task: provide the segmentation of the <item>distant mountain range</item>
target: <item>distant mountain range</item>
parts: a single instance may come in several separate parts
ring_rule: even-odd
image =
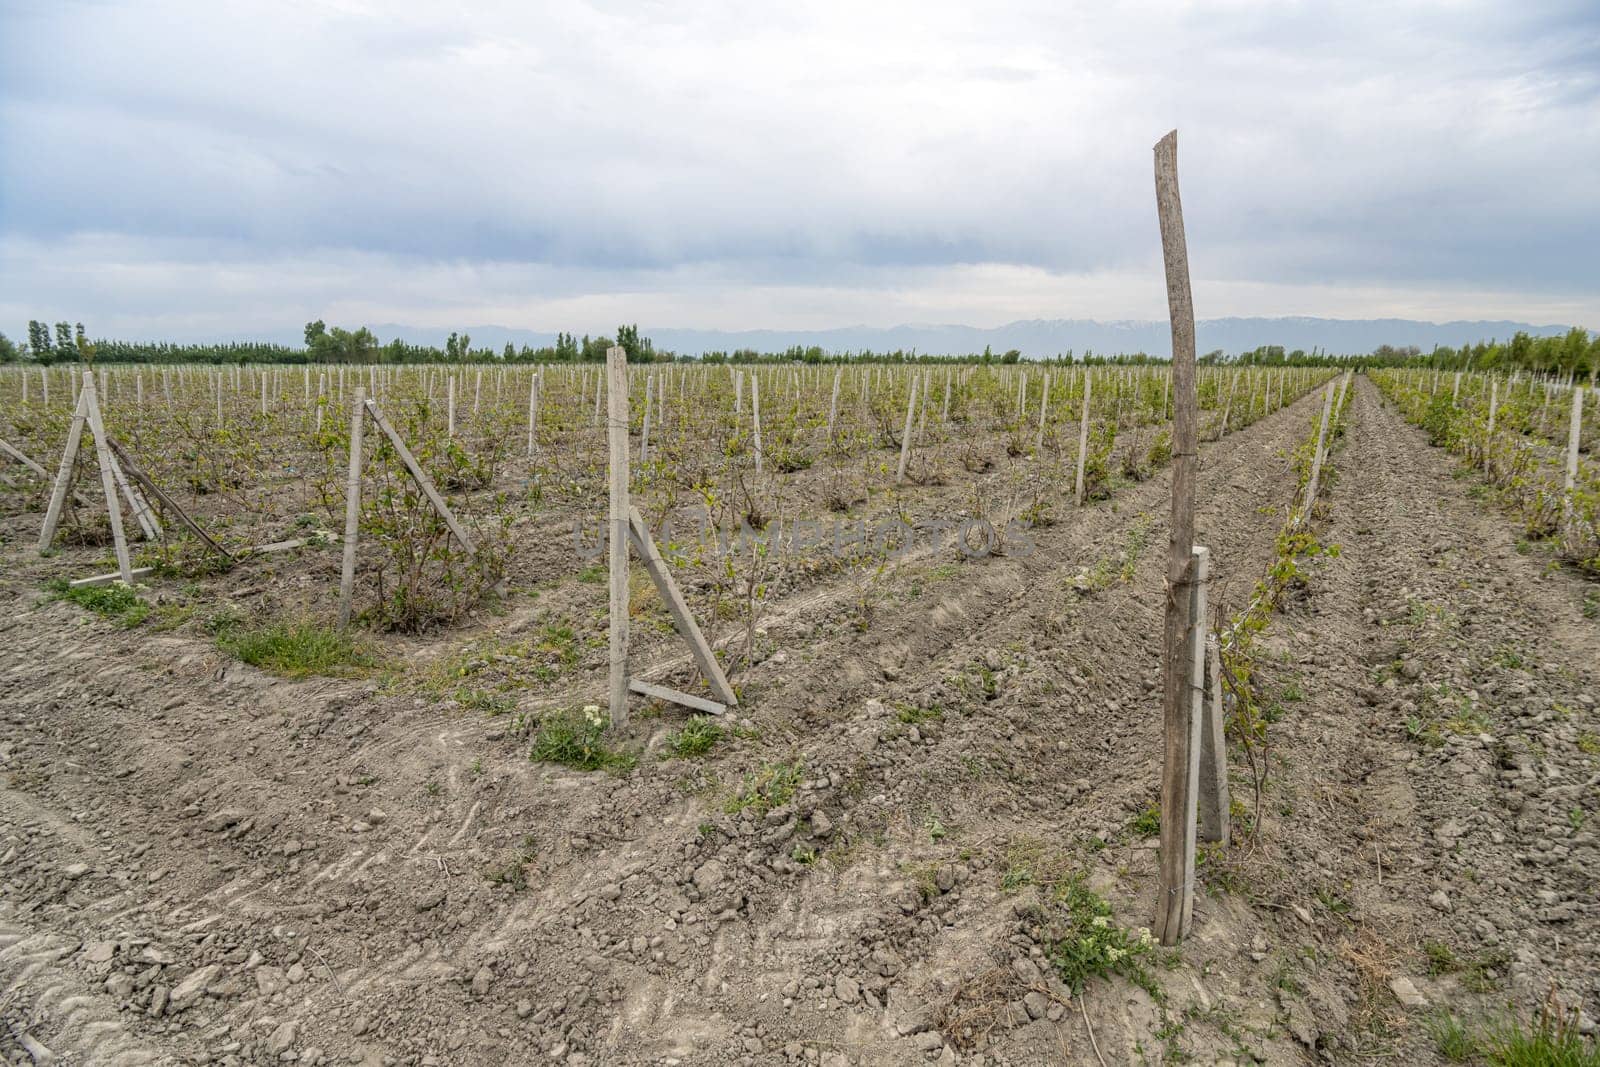
[[[816,345],[831,352],[913,350],[922,354],[974,354],[989,347],[997,356],[1013,348],[1030,358],[1052,357],[1070,351],[1079,356],[1090,351],[1102,355],[1143,352],[1164,359],[1170,351],[1169,325],[1164,321],[1100,321],[1084,319],[1034,320],[987,328],[958,325],[908,324],[885,328],[857,326],[818,330],[759,330],[737,331],[655,328],[641,323],[641,331],[661,349],[692,355],[745,348],[768,352]],[[1319,348],[1335,354],[1366,354],[1383,344],[1431,349],[1436,345],[1459,345],[1495,339],[1507,340],[1520,330],[1536,336],[1565,333],[1569,326],[1501,321],[1457,321],[1438,323],[1406,319],[1340,319],[1290,317],[1282,318],[1224,318],[1197,322],[1197,349],[1200,355],[1219,349],[1231,355],[1266,345],[1282,345],[1286,350]],[[488,325],[462,326],[474,348],[554,344],[556,333]],[[414,327],[389,323],[369,327],[383,342],[397,337],[411,343],[442,346],[451,330]]]

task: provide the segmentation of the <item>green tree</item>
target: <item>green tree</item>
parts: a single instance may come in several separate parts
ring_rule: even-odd
[[[11,363],[19,360],[20,355],[16,345],[2,333],[0,333],[0,363]]]
[[[54,354],[47,325],[36,320],[30,320],[28,326],[28,345],[34,360],[42,365],[48,365],[54,361]]]

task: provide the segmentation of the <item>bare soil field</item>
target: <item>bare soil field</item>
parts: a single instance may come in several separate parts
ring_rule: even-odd
[[[1517,530],[1359,376],[1316,527],[1324,545],[1260,640],[1256,684],[1272,710],[1260,796],[1244,754],[1233,752],[1234,841],[1204,853],[1193,933],[1178,950],[1150,950],[1126,974],[1072,988],[1052,958],[1075,899],[1103,898],[1117,927],[1147,927],[1155,909],[1161,629],[1169,472],[1164,468],[1031,531],[1032,550],[967,559],[952,548],[909,554],[875,576],[869,611],[856,574],[798,569],[777,586],[741,674],[739,719],[702,752],[686,751],[682,710],[646,706],[613,742],[638,757],[630,766],[585,772],[531,760],[525,714],[602,697],[605,586],[570,577],[443,634],[387,637],[383,650],[404,676],[284,679],[238,662],[194,626],[128,630],[41,591],[46,578],[84,574],[83,555],[36,556],[37,511],[6,513],[0,570],[0,1051],[9,1064],[984,1064],[1440,1062],[1439,1020],[1532,1011],[1554,987],[1565,1004],[1600,1018],[1600,683],[1600,623],[1586,615],[1594,584],[1518,549]],[[1197,540],[1212,549],[1213,599],[1234,612],[1269,568],[1298,484],[1292,458],[1323,404],[1316,391],[1202,447]],[[516,713],[464,702],[451,677],[491,675],[510,645],[541,647],[555,618],[577,620],[556,677]],[[312,604],[338,585],[332,555],[308,553],[202,581],[207,597]],[[997,438],[974,471],[954,457],[907,508],[934,516],[984,492],[983,470],[1005,468]],[[552,544],[521,567],[575,572],[566,509],[514,526],[512,536]],[[668,631],[638,625],[637,674],[671,679],[686,659]],[[790,507],[813,511],[829,494],[822,466],[800,478]]]

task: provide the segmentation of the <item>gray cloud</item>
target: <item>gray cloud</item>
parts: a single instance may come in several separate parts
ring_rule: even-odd
[[[1176,125],[1197,288],[1233,294],[1218,314],[1389,313],[1426,305],[1442,316],[1595,314],[1600,267],[1590,252],[1600,234],[1592,184],[1600,159],[1600,18],[1588,4],[1317,5],[795,4],[477,3],[465,7],[375,0],[40,2],[7,5],[0,28],[13,46],[0,73],[0,310],[159,324],[333,309],[448,315],[493,309],[524,316],[639,304],[677,318],[661,325],[748,326],[755,313],[882,320],[920,307],[977,317],[1161,315],[1149,146]],[[1022,287],[1047,304],[1017,307],[1018,277],[1055,279]],[[526,321],[519,326],[589,328],[611,323]],[[440,290],[418,294],[406,276],[431,278]],[[961,293],[956,279],[993,288]],[[270,279],[275,262],[298,277]]]

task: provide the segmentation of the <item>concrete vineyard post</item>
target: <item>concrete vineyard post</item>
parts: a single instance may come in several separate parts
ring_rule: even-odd
[[[1036,436],[1035,455],[1037,459],[1042,457],[1045,430],[1048,407],[1048,402],[1050,383],[1050,375],[1047,370],[1044,375]]]
[[[89,424],[94,441],[104,496],[108,510],[116,557],[122,581],[130,587],[133,583],[132,567],[122,521],[121,503],[117,495],[117,487],[101,411],[98,403],[93,373],[85,370],[81,393],[84,399]]]
[[[351,415],[349,461],[347,476],[345,521],[338,620],[340,628],[347,627],[350,618],[359,528],[363,435],[365,418],[365,388],[357,385]]]
[[[941,426],[948,426],[949,420],[949,413],[952,383],[951,380],[951,374],[947,371],[945,377],[941,418]]]
[[[454,438],[456,430],[456,397],[455,378],[453,374],[447,378],[447,437]]]
[[[618,727],[625,725],[628,717],[627,694],[627,665],[629,636],[628,539],[629,530],[628,367],[625,350],[617,345],[607,349],[608,438],[609,456],[609,712],[611,725]]]
[[[1488,412],[1487,429],[1484,463],[1486,471],[1492,466],[1492,451],[1498,404],[1498,380],[1494,378],[1491,382],[1491,389]]]
[[[1569,520],[1571,515],[1578,468],[1584,387],[1574,385],[1569,428],[1563,490],[1563,507],[1564,517]]]
[[[1084,386],[1076,467],[1075,490],[1075,505],[1081,507],[1084,501],[1087,452],[1092,385],[1092,376],[1089,369],[1085,368],[1083,376]]]
[[[833,439],[834,429],[837,415],[842,369],[837,369],[834,376],[827,429],[827,437],[830,444]]]
[[[1190,594],[1191,600],[1189,641],[1191,682],[1188,694],[1188,759],[1185,778],[1182,902],[1180,935],[1187,932],[1192,920],[1201,769],[1200,762],[1203,745],[1202,731],[1206,690],[1205,663],[1206,643],[1207,583],[1209,575],[1209,553],[1207,547],[1195,546],[1192,553],[1194,581]]]
[[[758,475],[763,472],[763,454],[761,428],[759,385],[759,377],[753,369],[750,377],[751,387],[754,450],[754,460],[755,470]]]
[[[921,380],[917,429],[918,437],[922,438],[925,434],[926,426],[926,416],[929,372],[924,371],[919,376]]]
[[[655,378],[647,372],[646,377],[646,390],[642,426],[640,452],[640,463],[642,467],[649,462],[649,443],[651,424],[651,411]]]
[[[1163,750],[1160,813],[1160,863],[1154,933],[1164,946],[1177,945],[1183,934],[1184,892],[1192,865],[1192,850],[1185,852],[1187,821],[1185,813],[1190,752],[1189,706],[1192,686],[1189,638],[1192,609],[1195,457],[1197,452],[1194,318],[1177,170],[1177,135],[1174,129],[1154,149],[1155,189],[1163,252],[1172,340],[1172,384],[1174,419],[1172,496],[1167,572],[1169,591],[1166,602],[1163,638]]]
[[[532,457],[535,451],[535,441],[540,399],[542,369],[536,369],[530,379],[529,407],[527,431],[527,456]]]
[[[720,705],[701,709],[717,714],[725,713],[727,707],[737,705],[737,698],[711,648],[678,588],[637,508],[629,506],[629,530],[632,543],[657,588],[679,634],[683,638],[703,676]],[[686,705],[691,698],[671,690],[658,689],[648,695],[665,697]],[[640,691],[641,682],[630,681],[629,688],[636,692]]]
[[[1199,840],[1226,843],[1230,836],[1231,800],[1228,779],[1225,719],[1220,670],[1220,645],[1214,635],[1207,638],[1208,671],[1207,697],[1201,731],[1198,795]]]
[[[909,457],[913,427],[913,419],[916,402],[917,380],[916,374],[910,377],[910,387],[902,438],[902,444],[895,482],[897,486],[903,483]]]
[[[391,426],[372,399],[368,398],[365,405],[367,412],[392,445],[413,481],[423,493],[435,511],[445,522],[450,531],[465,550],[470,553],[476,550],[475,539],[459,522],[397,431]]]

